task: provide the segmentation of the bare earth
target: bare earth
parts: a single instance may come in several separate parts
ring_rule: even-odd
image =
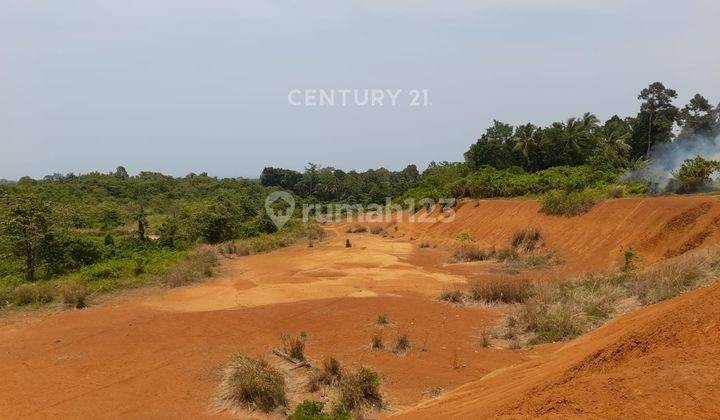
[[[332,236],[311,249],[303,243],[267,254],[222,260],[219,275],[200,284],[171,290],[150,289],[128,293],[85,310],[14,314],[2,321],[0,337],[0,418],[167,418],[230,417],[213,411],[212,400],[222,366],[235,351],[272,358],[268,349],[278,345],[280,333],[308,332],[307,355],[314,361],[332,354],[346,367],[369,365],[384,374],[382,390],[392,409],[382,414],[421,418],[460,418],[498,416],[587,415],[593,417],[656,416],[711,417],[720,411],[720,318],[716,303],[720,298],[720,287],[713,286],[625,315],[571,342],[518,351],[479,347],[480,332],[499,323],[502,309],[490,307],[459,307],[435,301],[435,297],[455,283],[507,274],[488,263],[448,264],[447,244],[460,232],[467,232],[491,245],[504,246],[514,230],[537,226],[566,263],[556,268],[517,275],[545,279],[607,269],[620,264],[619,248],[631,245],[640,251],[645,265],[720,241],[720,200],[702,196],[612,200],[598,205],[585,215],[572,218],[544,216],[533,201],[487,201],[462,203],[454,223],[414,224],[403,222],[387,229],[392,237],[364,234],[346,235],[342,226],[332,228]],[[404,355],[370,349],[370,339],[379,328],[388,343],[400,332],[409,332],[414,350]],[[386,313],[391,323],[382,328],[374,324],[378,314]],[[428,389],[443,388],[440,397],[432,398]],[[438,247],[419,249],[421,239]],[[351,238],[353,248],[344,248],[345,237]]]

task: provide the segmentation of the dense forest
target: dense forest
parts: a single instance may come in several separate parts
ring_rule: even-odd
[[[714,106],[698,93],[682,109],[673,104],[678,93],[655,82],[639,93],[640,108],[636,115],[623,118],[615,115],[603,123],[590,112],[542,127],[530,123],[514,126],[496,120],[468,149],[462,162],[433,162],[421,173],[414,164],[395,172],[383,168],[358,172],[310,164],[302,172],[281,168],[265,167],[258,180],[215,178],[203,173],[178,178],[148,171],[131,177],[122,166],[109,173],[50,175],[38,180],[25,177],[16,182],[0,181],[0,306],[44,303],[54,298],[43,293],[40,287],[28,288],[28,284],[75,282],[98,291],[137,285],[133,279],[160,275],[188,258],[189,252],[200,244],[217,244],[279,235],[264,210],[264,199],[269,191],[279,189],[291,191],[300,203],[385,203],[386,196],[399,203],[409,198],[473,197],[478,198],[540,196],[548,213],[577,214],[599,195],[611,192],[612,196],[668,191],[693,192],[707,186],[720,163],[692,155],[695,144],[714,145],[720,131],[720,105]],[[655,151],[668,149],[668,145],[682,149],[689,159],[673,173],[670,182],[660,190],[651,181],[623,176],[629,172],[641,170],[662,156]],[[275,240],[285,245],[290,239]]]

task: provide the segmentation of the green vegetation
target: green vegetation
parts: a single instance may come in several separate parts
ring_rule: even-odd
[[[294,412],[288,418],[292,420],[349,420],[353,417],[348,412],[338,405],[334,406],[332,411],[328,413],[323,411],[325,405],[323,402],[308,400],[304,400],[303,402],[297,405]]]
[[[591,209],[598,199],[599,195],[595,190],[587,190],[578,191],[560,191],[554,190],[541,197],[541,211],[547,214],[556,215],[573,216],[585,213]]]
[[[218,390],[218,399],[223,408],[238,408],[255,409],[265,412],[269,412],[280,406],[287,405],[285,380],[281,372],[270,366],[265,360],[254,359],[242,354],[234,354],[226,368]]]
[[[712,174],[720,171],[720,161],[714,160],[706,160],[698,156],[693,159],[686,159],[677,172],[673,173],[672,183],[676,184],[676,190],[680,193],[690,193],[699,191],[708,186],[712,180]]]

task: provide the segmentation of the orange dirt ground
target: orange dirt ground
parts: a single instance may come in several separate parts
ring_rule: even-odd
[[[720,297],[720,286],[711,286],[621,317],[576,340],[522,351],[479,347],[481,330],[501,322],[501,309],[481,306],[457,307],[433,299],[453,284],[500,274],[490,263],[448,264],[447,246],[458,233],[468,232],[489,245],[505,246],[512,232],[529,227],[540,227],[547,244],[567,262],[557,268],[522,274],[546,279],[608,269],[620,263],[619,250],[630,245],[639,250],[645,265],[720,241],[720,201],[714,197],[697,196],[610,200],[599,204],[586,215],[570,218],[541,215],[534,201],[486,201],[461,203],[453,223],[417,224],[402,222],[388,229],[391,238],[368,234],[345,234],[343,227],[335,227],[330,237],[311,249],[302,243],[269,254],[223,259],[218,276],[196,285],[171,290],[149,289],[129,292],[87,309],[77,311],[12,313],[0,320],[0,418],[230,417],[213,411],[212,400],[222,366],[235,351],[272,358],[268,350],[279,344],[280,333],[308,332],[307,355],[314,361],[331,354],[347,367],[368,365],[383,373],[383,391],[392,410],[382,415],[445,418],[587,414],[603,418],[635,415],[709,417],[720,411],[720,313],[714,305]],[[404,355],[370,349],[370,338],[381,328],[387,344],[400,332],[409,332],[414,350]],[[375,326],[377,314],[388,313],[389,326]],[[427,390],[438,387],[444,390],[439,398],[430,398]],[[437,248],[418,248],[419,240],[436,242]],[[346,236],[352,241],[352,248],[343,248]]]

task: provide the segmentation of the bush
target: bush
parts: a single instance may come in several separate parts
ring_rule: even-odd
[[[286,391],[285,380],[281,372],[270,366],[265,360],[254,359],[242,354],[235,354],[225,370],[218,391],[218,399],[225,408],[240,408],[256,409],[267,412],[286,404]]]
[[[409,351],[411,347],[411,343],[409,335],[406,333],[400,333],[396,339],[395,346],[394,344],[393,351],[395,353],[399,353]]]
[[[614,185],[607,188],[606,195],[607,198],[615,199],[624,197],[626,193],[625,190],[625,186],[621,185]]]
[[[302,331],[298,337],[293,337],[287,334],[282,334],[281,339],[283,351],[292,358],[299,361],[305,360],[304,351],[306,338],[306,334]]]
[[[372,340],[372,349],[383,349],[384,347],[383,337],[381,332],[377,332],[373,335]]]
[[[37,305],[49,303],[54,300],[55,290],[50,284],[44,283],[32,283],[28,284],[22,284],[16,287],[13,292],[13,303],[18,306]]]
[[[211,246],[201,246],[190,252],[182,261],[172,267],[164,274],[157,277],[156,280],[160,285],[167,287],[178,287],[190,284],[212,275],[212,267],[217,264],[217,255]]]
[[[452,253],[452,257],[455,261],[464,262],[483,261],[489,259],[490,255],[487,251],[482,249],[474,243],[465,241],[466,242],[461,242],[454,245]]]
[[[375,235],[384,233],[385,231],[385,230],[382,226],[378,225],[373,225],[369,230],[371,234],[375,234]]]
[[[342,372],[340,364],[335,358],[327,356],[323,361],[321,368],[314,371],[311,374],[309,382],[309,390],[313,392],[317,391],[321,385],[334,386],[338,384],[342,378]]]
[[[380,325],[388,324],[388,319],[386,314],[379,314],[377,318],[376,323]]]
[[[379,391],[380,382],[380,378],[377,372],[365,367],[361,367],[355,372],[344,376],[340,383],[340,405],[347,410],[351,410],[360,409],[367,406],[373,406],[382,407],[382,397]]]
[[[439,296],[440,300],[456,304],[461,304],[465,301],[465,296],[463,292],[457,289],[446,291]]]
[[[684,292],[709,283],[718,272],[718,266],[713,267],[713,261],[720,261],[712,249],[696,254],[682,257],[678,260],[672,261],[639,273],[635,273],[629,276],[624,285],[630,293],[638,298],[645,305],[653,304],[676,296]]]
[[[541,211],[547,214],[554,215],[575,216],[589,211],[595,204],[597,200],[597,193],[591,190],[575,191],[570,192],[553,190],[547,193],[541,199]]]
[[[76,281],[67,281],[60,288],[60,294],[62,301],[65,306],[80,309],[86,307],[87,303],[86,301],[88,294],[87,288],[78,282]]]
[[[529,252],[535,250],[539,246],[541,242],[542,236],[538,228],[532,228],[530,229],[525,229],[514,232],[510,240],[512,247],[521,249]]]
[[[349,420],[352,418],[343,407],[335,406],[332,412],[328,413],[323,412],[324,404],[323,402],[304,400],[303,402],[297,405],[295,410],[289,417],[290,420]]]
[[[520,303],[525,301],[534,294],[534,285],[530,280],[524,279],[498,278],[484,280],[477,280],[470,283],[470,296],[473,300],[491,303],[501,302],[502,303]]]
[[[368,228],[362,225],[352,225],[354,226],[349,226],[346,231],[346,233],[362,233],[367,232]]]

